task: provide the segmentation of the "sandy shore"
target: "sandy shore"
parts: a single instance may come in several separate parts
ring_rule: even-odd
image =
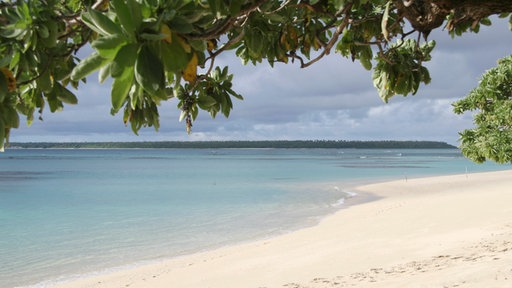
[[[67,283],[58,288],[89,288],[96,287],[119,288],[123,287],[180,288],[194,287],[229,288],[287,287],[291,288],[344,287],[512,287],[512,171],[404,180],[364,186],[357,189],[379,196],[378,200],[348,207],[325,219],[319,225],[274,238],[196,254],[138,268]]]

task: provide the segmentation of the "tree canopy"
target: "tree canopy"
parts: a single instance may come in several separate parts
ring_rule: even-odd
[[[474,116],[475,128],[466,130],[461,133],[461,150],[467,157],[476,162],[482,162],[488,159],[501,163],[512,163],[512,55],[499,60],[498,67],[491,69],[484,74],[478,87],[472,90],[466,98],[460,100],[453,104],[455,113],[461,114],[467,111],[471,111],[478,110],[479,112]]]
[[[361,63],[366,69],[373,71],[373,83],[380,97],[386,102],[394,95],[415,94],[422,83],[427,85],[431,80],[429,72],[424,63],[430,60],[436,42],[427,40],[432,29],[445,29],[454,37],[470,31],[478,32],[481,25],[491,25],[490,16],[508,17],[512,26],[512,1],[448,0],[143,0],[95,0],[43,1],[19,0],[15,1],[0,1],[0,112],[0,148],[8,140],[11,129],[19,126],[21,114],[25,117],[29,126],[36,114],[40,119],[47,106],[51,112],[62,110],[65,104],[75,104],[79,101],[73,92],[86,82],[87,76],[97,71],[100,83],[111,79],[111,114],[117,114],[121,111],[123,122],[136,133],[143,127],[159,127],[158,107],[161,102],[175,97],[188,133],[200,110],[206,111],[213,117],[220,113],[228,117],[233,107],[233,98],[242,99],[242,95],[232,89],[233,76],[226,67],[216,67],[215,60],[221,53],[234,53],[244,63],[292,63],[305,69],[332,52]],[[488,138],[469,136],[467,131],[461,136],[463,151],[473,151],[482,145],[468,144],[472,141],[490,143]],[[482,109],[482,105],[456,104],[458,114],[473,109]],[[77,52],[88,46],[94,51],[80,60]],[[511,160],[486,154],[477,154],[490,159],[507,162]],[[510,101],[511,92],[508,88],[501,100]],[[501,143],[510,145],[508,139],[498,132]],[[495,126],[502,132],[508,124]],[[509,67],[497,71],[503,74]],[[482,161],[482,156],[470,158]],[[506,113],[495,113],[496,118]]]

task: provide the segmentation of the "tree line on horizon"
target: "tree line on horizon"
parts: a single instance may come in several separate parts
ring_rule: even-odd
[[[396,141],[392,140],[374,141],[357,141],[335,140],[263,140],[259,141],[172,141],[128,142],[44,142],[18,143],[11,143],[11,148],[30,148],[63,149],[92,149],[96,148],[101,149],[128,149],[132,148],[149,149],[168,149],[173,148],[177,149],[190,148],[201,149],[242,148],[313,148],[336,149],[448,149],[456,147],[444,142],[434,141]]]

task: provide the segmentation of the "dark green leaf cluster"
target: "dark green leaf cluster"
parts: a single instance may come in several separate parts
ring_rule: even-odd
[[[18,127],[19,119],[18,112],[26,116],[28,124],[32,123],[36,110],[41,114],[47,103],[51,112],[60,111],[63,107],[63,103],[74,104],[78,101],[76,97],[66,86],[78,87],[78,82],[71,80],[68,76],[76,64],[76,59],[72,54],[85,43],[90,33],[87,29],[83,29],[79,26],[70,29],[66,22],[80,11],[82,1],[18,1],[14,3],[7,3],[1,2],[0,9],[0,70],[0,86],[2,86],[0,94],[0,145],[3,149],[4,139],[8,139],[9,129]],[[12,84],[5,89],[4,83]]]
[[[457,25],[453,24],[455,17],[453,13],[449,15],[448,14],[446,27],[452,37],[460,36],[469,31],[476,33],[479,33],[481,25],[486,26],[491,26],[492,24],[491,20],[487,17],[481,18],[476,21],[472,21],[468,20],[464,21],[457,21]],[[499,15],[498,14],[499,18],[509,18],[509,29],[512,30],[512,15],[509,13],[504,13]]]
[[[226,117],[228,117],[233,107],[233,104],[231,100],[231,96],[243,101],[243,97],[237,93],[232,88],[232,83],[233,75],[228,74],[228,68],[221,69],[217,67],[208,77],[208,81],[203,81],[198,84],[197,89],[197,104],[202,110],[209,111],[211,116],[214,118],[219,111]]]
[[[512,163],[512,55],[498,61],[498,66],[487,71],[483,76],[478,86],[474,89],[463,99],[458,101],[453,104],[455,113],[460,114],[470,111],[479,111],[474,117],[475,128],[466,130],[460,133],[461,147],[462,153],[467,157],[477,162],[483,162],[487,160],[491,160],[501,163]]]
[[[124,107],[123,119],[126,124],[130,123],[133,131],[137,133],[140,128],[150,126],[159,127],[158,106],[162,100],[167,100],[175,95],[190,94],[195,96],[194,86],[197,80],[197,65],[204,62],[206,44],[204,40],[194,40],[188,41],[179,33],[189,33],[197,29],[194,25],[203,15],[191,15],[195,11],[199,13],[193,2],[177,1],[170,3],[158,1],[151,1],[140,3],[135,0],[113,0],[109,8],[105,13],[89,8],[81,17],[85,24],[96,33],[96,38],[90,44],[97,51],[85,59],[72,71],[71,78],[78,80],[99,69],[100,83],[109,77],[113,78],[111,97],[112,103],[112,115]],[[182,78],[189,82],[186,86],[182,86]],[[187,107],[187,114],[194,110],[194,107]]]
[[[428,69],[422,63],[431,59],[430,53],[435,46],[435,41],[424,42],[421,46],[414,39],[406,39],[408,40],[398,42],[392,45],[390,49],[380,55],[378,62],[373,72],[373,81],[376,88],[378,89],[380,97],[386,102],[394,95],[399,94],[406,96],[410,93],[415,94],[418,90],[421,83],[429,84],[431,79]]]
[[[384,51],[384,46],[390,38],[402,33],[402,27],[400,23],[401,20],[394,11],[389,12],[389,4],[386,5],[386,1],[379,2],[372,5],[361,5],[357,10],[353,9],[351,12],[353,19],[344,31],[341,39],[336,46],[336,51],[346,57],[350,57],[353,61],[358,59],[366,70],[371,70],[372,66],[373,54],[372,45],[377,45],[380,51]]]

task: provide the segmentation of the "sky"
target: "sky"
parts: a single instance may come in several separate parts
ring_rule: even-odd
[[[157,133],[152,127],[142,129],[137,137],[122,121],[122,111],[113,117],[110,113],[110,87],[108,83],[99,84],[95,77],[91,77],[86,85],[82,85],[77,93],[79,105],[65,105],[63,112],[51,113],[47,108],[43,114],[43,121],[35,120],[29,128],[23,118],[19,128],[11,131],[11,142],[82,142],[105,141],[176,141],[251,140],[424,140],[441,141],[458,146],[459,131],[473,127],[472,115],[454,115],[451,103],[465,96],[474,88],[485,71],[495,66],[497,60],[512,53],[512,34],[508,28],[508,22],[503,19],[493,19],[493,26],[483,27],[478,34],[471,33],[452,39],[447,32],[439,29],[430,33],[429,40],[436,40],[437,44],[431,61],[424,64],[430,71],[432,82],[428,85],[422,85],[416,95],[405,97],[397,95],[386,104],[380,99],[373,85],[371,71],[367,71],[359,64],[334,53],[305,69],[299,68],[299,63],[277,64],[272,68],[265,62],[255,66],[251,64],[244,66],[232,53],[217,59],[216,64],[222,67],[227,65],[233,75],[234,90],[245,96],[243,102],[233,98],[234,108],[228,120],[220,114],[213,120],[207,112],[201,113],[194,123],[191,135],[186,134],[184,122],[179,122],[180,111],[176,108],[177,100],[171,99],[160,106],[160,128]]]

